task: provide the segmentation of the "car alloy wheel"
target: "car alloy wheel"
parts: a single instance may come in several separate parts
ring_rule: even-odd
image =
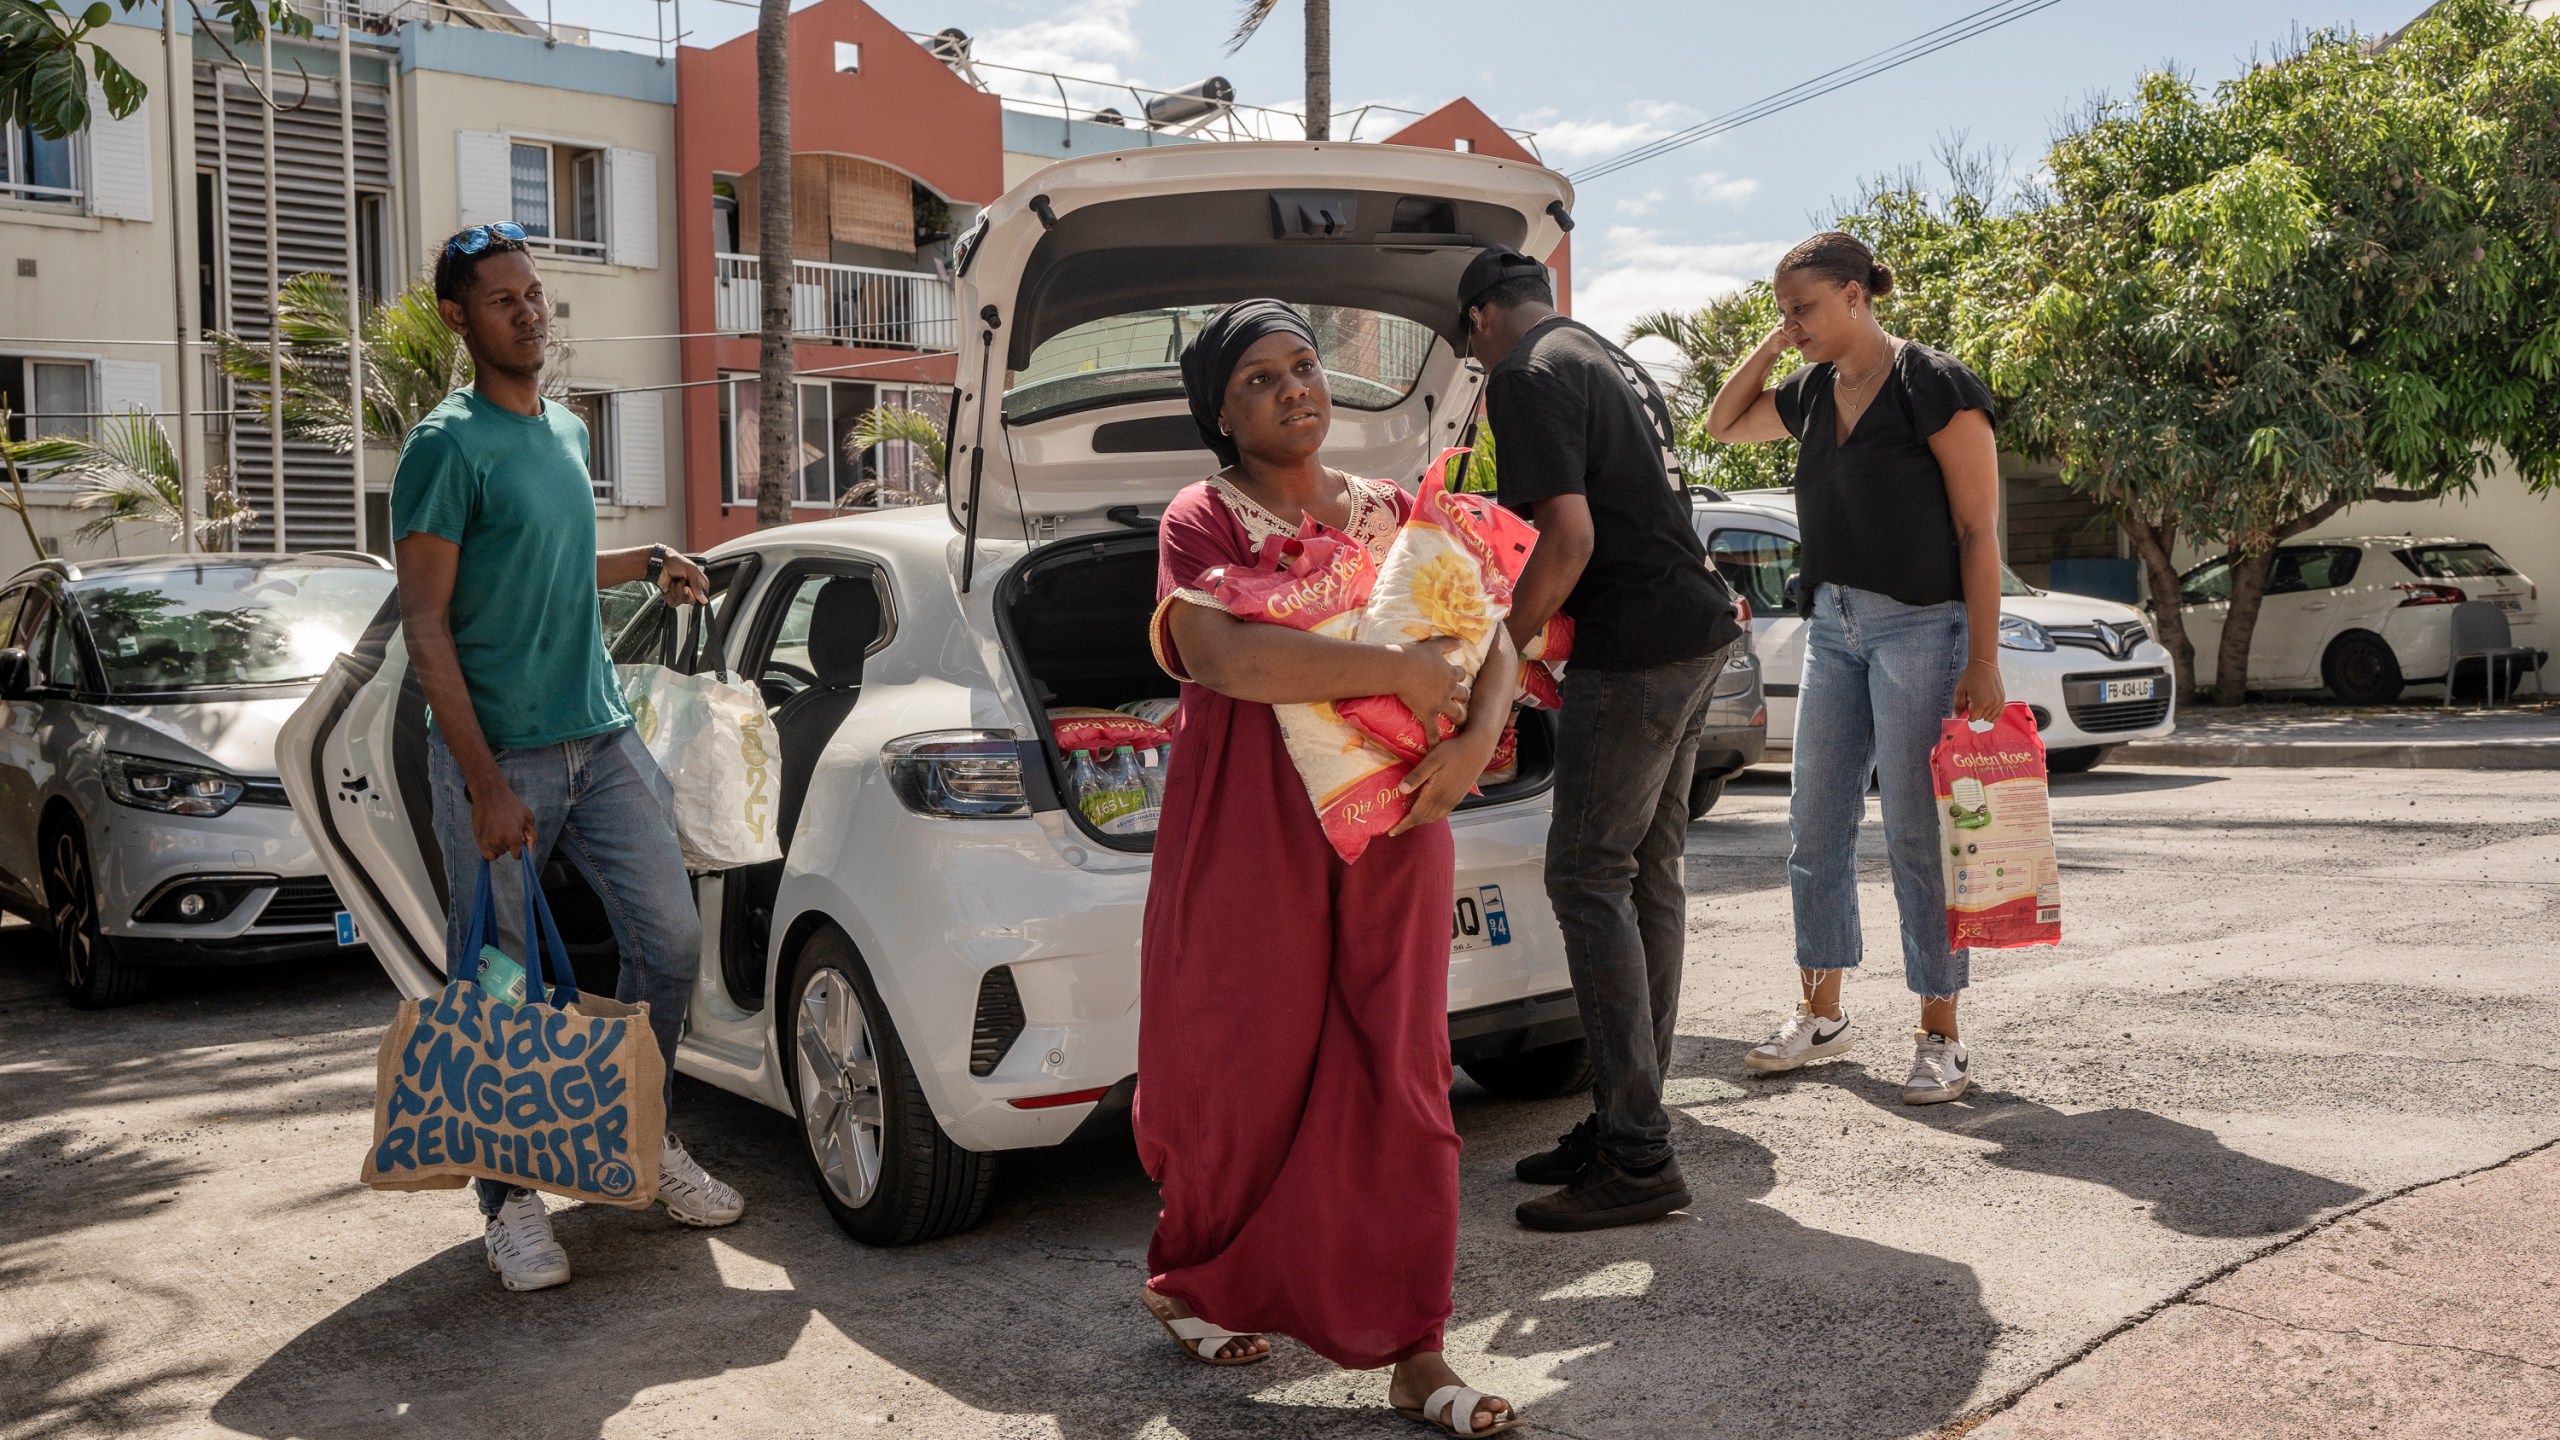
[[[853,989],[842,972],[823,967],[811,974],[800,995],[795,1022],[798,1090],[806,1139],[824,1181],[840,1203],[857,1209],[867,1203],[880,1183],[883,1121],[879,1064],[868,1023]]]
[[[76,995],[87,992],[97,969],[96,890],[84,849],[78,837],[66,828],[54,838],[49,890],[54,935],[66,988]]]

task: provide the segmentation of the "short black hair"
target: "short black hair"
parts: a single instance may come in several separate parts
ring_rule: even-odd
[[[1499,282],[1483,292],[1472,302],[1469,308],[1489,306],[1506,310],[1514,306],[1532,301],[1550,305],[1554,303],[1552,289],[1542,274],[1518,274]]]
[[[433,272],[433,291],[437,300],[463,303],[473,282],[478,264],[496,255],[510,253],[531,253],[524,242],[492,232],[487,234],[485,247],[467,254],[456,248],[455,242],[484,227],[470,226],[456,232],[439,249]]]

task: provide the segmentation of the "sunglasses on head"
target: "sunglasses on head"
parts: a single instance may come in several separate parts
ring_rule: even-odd
[[[467,256],[482,253],[496,238],[522,243],[527,237],[527,232],[521,227],[511,222],[496,222],[470,227],[450,239],[446,247],[449,252]]]

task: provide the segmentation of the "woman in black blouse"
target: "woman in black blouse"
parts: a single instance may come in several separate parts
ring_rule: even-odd
[[[1871,763],[1879,783],[1908,986],[1921,998],[1917,1051],[1902,1098],[1913,1105],[1955,1100],[1970,1084],[1969,1055],[1958,1037],[1957,998],[1968,982],[1968,952],[1947,945],[1944,884],[1928,757],[1946,716],[1994,719],[2005,700],[1998,660],[2001,566],[1996,528],[1998,475],[1992,398],[1982,382],[1953,357],[1883,331],[1872,304],[1892,291],[1893,275],[1857,237],[1833,230],[1804,241],[1781,259],[1773,279],[1780,323],[1719,390],[1708,417],[1709,433],[1725,443],[1800,440],[1795,487],[1802,542],[1799,606],[1810,621],[1793,741],[1790,875],[1803,1002],[1772,1038],[1745,1056],[1751,1069],[1780,1072],[1844,1052],[1854,1041],[1840,995],[1841,973],[1861,960],[1854,849]],[[1791,347],[1808,363],[1774,387],[1765,387],[1772,364]]]

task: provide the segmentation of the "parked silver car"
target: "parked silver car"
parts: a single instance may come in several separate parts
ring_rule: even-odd
[[[51,931],[68,997],[81,1007],[121,1003],[141,995],[151,966],[258,963],[332,952],[357,938],[276,777],[275,734],[334,658],[358,638],[394,589],[389,567],[369,555],[319,553],[148,558],[88,563],[40,562],[0,587],[0,903]]]

